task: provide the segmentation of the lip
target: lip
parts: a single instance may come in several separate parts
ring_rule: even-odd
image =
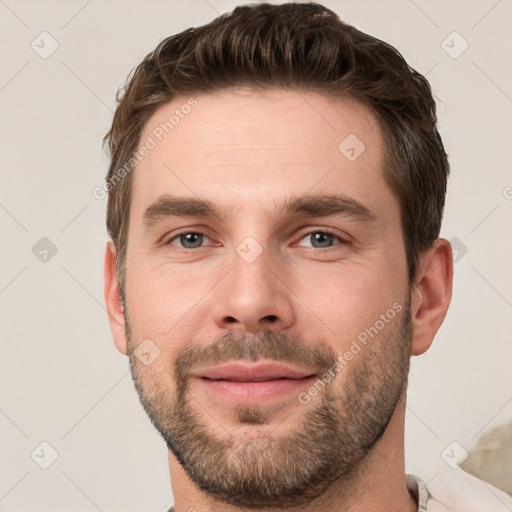
[[[195,376],[212,380],[224,380],[240,382],[256,382],[267,381],[286,378],[295,380],[300,379],[314,375],[314,372],[298,369],[285,364],[271,362],[267,363],[249,364],[245,364],[237,362],[231,362],[197,371],[194,375]]]
[[[297,394],[302,389],[307,387],[317,377],[314,372],[300,369],[279,363],[243,364],[239,362],[233,362],[199,370],[192,375],[208,392],[220,398],[239,405],[253,404],[278,398],[294,392]]]

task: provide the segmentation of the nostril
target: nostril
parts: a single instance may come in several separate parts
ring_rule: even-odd
[[[278,318],[276,315],[267,315],[265,318],[272,322],[276,322]]]

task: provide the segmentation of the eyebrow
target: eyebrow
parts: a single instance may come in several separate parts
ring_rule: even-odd
[[[280,217],[285,217],[305,215],[312,217],[319,217],[337,215],[345,215],[365,223],[374,223],[377,219],[375,213],[358,201],[343,194],[332,194],[330,195],[292,197],[274,206],[275,216]],[[231,210],[230,208],[221,209],[210,201],[193,197],[180,197],[169,195],[162,195],[146,209],[143,215],[144,225],[151,227],[159,221],[169,217],[183,217],[187,216],[202,217],[215,217],[222,218],[227,216]]]

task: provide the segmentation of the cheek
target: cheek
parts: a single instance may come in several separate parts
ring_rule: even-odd
[[[336,351],[343,352],[358,335],[379,322],[378,327],[382,324],[381,315],[395,318],[393,307],[400,308],[404,300],[403,287],[405,282],[396,278],[395,272],[390,268],[358,265],[334,270],[332,266],[327,272],[315,272],[314,278],[306,279],[297,279],[294,291],[299,299],[297,303],[298,324],[301,332],[308,332],[313,338],[321,332],[325,333],[326,339],[331,339]],[[393,323],[385,321],[385,331]],[[307,324],[301,317],[310,319]],[[391,309],[392,316],[385,313]]]
[[[202,309],[207,301],[207,294],[215,280],[215,276],[207,272],[198,275],[189,270],[185,271],[168,268],[162,265],[150,267],[142,260],[133,262],[127,273],[127,284],[126,289],[127,301],[133,333],[140,339],[148,338],[158,340],[165,340],[165,351],[173,351],[173,340],[177,340],[186,333],[190,336],[190,330],[197,321],[197,312]]]

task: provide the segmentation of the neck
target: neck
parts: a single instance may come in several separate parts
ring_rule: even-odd
[[[287,508],[287,512],[330,512],[334,511],[356,512],[417,512],[417,505],[415,500],[409,493],[406,486],[404,455],[405,392],[398,405],[385,433],[369,454],[364,462],[353,475],[334,484],[319,498],[306,507],[296,508]],[[200,490],[190,479],[173,454],[169,451],[169,464],[173,495],[175,500],[175,512],[253,512],[252,509],[235,507],[215,500]],[[264,509],[268,512],[279,512],[281,508]]]

